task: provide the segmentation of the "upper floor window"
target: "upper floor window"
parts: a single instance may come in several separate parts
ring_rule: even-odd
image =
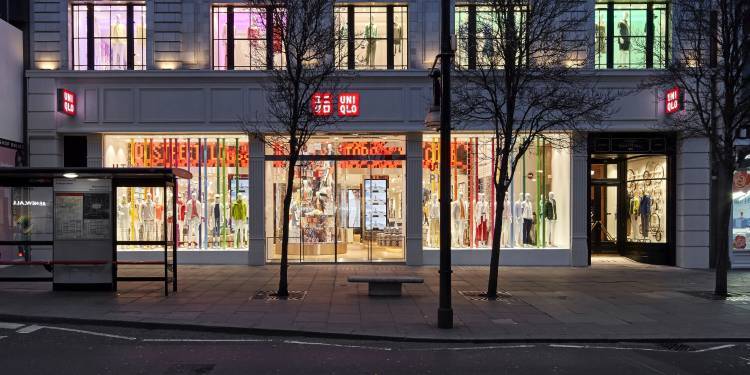
[[[664,2],[655,2],[627,3],[610,1],[597,3],[595,13],[595,68],[624,69],[665,68],[669,58],[669,34],[668,5]]]
[[[285,66],[285,61],[281,32],[277,31],[283,22],[283,15],[277,8],[267,7],[214,6],[212,10],[212,28],[213,68],[217,70],[255,70],[270,69]]]
[[[503,57],[501,51],[503,45],[502,41],[503,31],[500,27],[500,9],[488,6],[466,5],[458,5],[455,10],[455,27],[457,39],[456,64],[461,67],[472,69],[479,67],[493,67],[500,68],[503,64]],[[514,12],[514,19],[519,33],[523,30],[521,26],[525,20],[525,14],[523,8],[519,7]]]
[[[124,3],[96,3],[72,4],[72,65],[74,70],[144,70],[146,66],[146,8],[144,4]]]
[[[348,69],[406,69],[408,65],[407,58],[408,54],[407,37],[407,7],[394,5],[378,6],[361,6],[347,5],[345,6],[337,6],[335,10],[335,32],[338,39],[336,49],[339,65]]]

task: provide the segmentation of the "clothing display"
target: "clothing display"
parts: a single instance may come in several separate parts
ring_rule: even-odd
[[[530,194],[526,193],[524,199],[522,208],[523,228],[523,242],[525,245],[529,245],[533,244],[533,240],[532,227],[534,220],[534,214],[532,204],[530,200]]]
[[[429,246],[434,247],[439,247],[439,225],[440,209],[439,202],[436,195],[433,195],[429,207],[428,215],[429,227],[428,242]]]
[[[515,245],[520,246],[525,243],[525,230],[524,211],[525,207],[524,198],[524,194],[520,192],[519,196],[519,200],[514,203],[514,218],[515,216],[514,231]]]
[[[236,248],[244,248],[247,244],[247,227],[248,207],[243,194],[239,194],[237,200],[233,203],[230,211],[230,215],[235,233],[234,243]]]
[[[484,196],[484,194],[480,193],[480,197],[476,205],[474,213],[475,237],[475,242],[483,245],[487,244],[489,232],[488,226],[489,224],[489,204]]]
[[[371,23],[366,26],[364,36],[366,40],[366,65],[370,67],[375,67],[375,57],[377,50],[377,46],[378,30],[376,25],[371,22]]]
[[[641,223],[641,233],[644,238],[648,238],[649,234],[649,227],[652,201],[650,196],[644,194],[640,199],[639,208],[639,212]]]

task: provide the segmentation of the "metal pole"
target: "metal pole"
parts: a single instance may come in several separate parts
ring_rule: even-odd
[[[440,35],[441,41],[441,84],[440,139],[440,269],[440,292],[438,314],[438,328],[453,328],[453,311],[451,305],[451,222],[450,216],[451,206],[451,180],[450,176],[451,158],[451,131],[450,116],[451,100],[450,93],[451,87],[450,83],[451,61],[452,50],[449,25],[451,0],[441,0],[441,31]]]

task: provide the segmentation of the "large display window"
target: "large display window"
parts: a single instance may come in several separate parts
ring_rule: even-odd
[[[569,150],[555,146],[561,142],[550,142],[540,139],[532,145],[519,162],[513,182],[504,202],[495,202],[495,188],[492,182],[493,151],[495,139],[490,135],[457,135],[452,138],[451,163],[452,194],[451,213],[452,235],[452,247],[459,249],[490,249],[496,217],[494,213],[497,203],[504,205],[501,246],[505,248],[565,248],[569,246],[569,234],[570,160]],[[439,137],[424,137],[423,174],[423,241],[426,249],[437,249],[439,245]],[[550,135],[548,139],[561,139],[567,135]]]
[[[746,170],[739,170],[734,173],[732,199],[732,209],[731,240],[733,253],[746,253],[750,251],[747,244],[748,236],[750,236],[750,173]]]
[[[457,5],[455,9],[455,28],[457,32],[458,44],[456,54],[457,65],[470,69],[474,69],[478,67],[499,66],[502,61],[496,60],[501,44],[498,39],[500,35],[498,15],[493,7],[472,5]],[[518,7],[514,15],[516,24],[523,24],[525,17],[524,7]]]
[[[289,259],[293,261],[316,262],[345,262],[404,261],[405,177],[405,143],[403,137],[365,137],[341,136],[324,139],[314,138],[309,141],[295,172],[289,222],[290,231]],[[267,260],[274,261],[280,260],[283,216],[283,200],[286,189],[287,164],[282,148],[268,147],[266,161],[266,205]]]
[[[114,2],[98,2],[72,5],[72,64],[74,70],[144,70],[146,66],[146,6],[141,2],[132,3]]]
[[[212,7],[213,69],[218,70],[259,70],[285,66],[285,59],[282,36],[278,22],[284,19],[281,9],[270,7],[255,7],[229,6],[222,5]]]
[[[104,165],[108,167],[169,167],[182,168],[192,172],[191,181],[178,183],[176,218],[169,206],[165,211],[164,205],[171,201],[171,192],[164,192],[164,188],[148,187],[120,187],[117,196],[118,231],[117,238],[121,241],[157,241],[163,239],[166,231],[171,230],[172,221],[177,220],[177,233],[178,249],[206,250],[217,249],[248,249],[248,165],[249,145],[246,138],[235,135],[105,135],[104,140]],[[149,247],[126,247],[120,249],[145,249]]]
[[[595,16],[595,68],[635,69],[654,68],[665,68],[669,58],[668,53],[669,37],[668,6],[666,2],[642,2],[598,1],[596,5]]]

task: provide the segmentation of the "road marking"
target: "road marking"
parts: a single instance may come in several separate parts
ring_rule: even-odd
[[[103,337],[113,338],[127,340],[137,340],[137,337],[132,337],[117,335],[98,332],[68,328],[61,327],[45,326],[41,326],[40,328],[70,332],[85,334]]]
[[[8,329],[15,330],[25,326],[24,324],[12,323],[4,322],[0,322],[0,329]]]
[[[32,333],[45,327],[37,325],[31,325],[24,328],[22,328],[16,331],[17,333],[24,334]]]
[[[708,348],[692,351],[698,353],[725,349],[734,347],[737,345],[731,344],[725,344],[727,345],[722,345]]]
[[[7,338],[9,336],[0,336],[0,340]]]
[[[537,345],[500,345],[498,346],[487,346],[469,347],[465,347],[429,348],[412,348],[402,349],[402,351],[456,351],[479,350],[509,349],[533,348]]]
[[[290,340],[283,340],[282,343],[290,344],[305,345],[327,346],[336,347],[346,348],[361,349],[378,350],[383,351],[392,351],[393,349],[389,347],[362,346],[356,345],[348,345],[338,344],[319,342],[313,342]]]
[[[225,342],[271,342],[274,340],[262,339],[143,339],[140,341],[147,342],[218,342],[216,343]]]
[[[592,349],[615,350],[647,351],[650,352],[675,352],[675,351],[667,349],[646,348],[638,347],[628,347],[606,346],[578,345],[562,344],[549,344],[549,347],[556,348],[581,349]],[[686,353],[700,353],[712,351],[721,350],[737,346],[732,344],[727,344],[698,350],[694,350],[685,352]]]

